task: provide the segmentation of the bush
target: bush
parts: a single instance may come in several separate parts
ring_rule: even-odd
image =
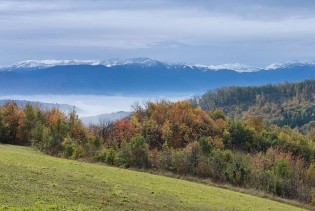
[[[37,147],[35,148],[41,149],[43,145],[44,128],[44,126],[41,122],[37,122],[35,125],[35,126],[31,131],[31,142],[32,146]]]
[[[75,147],[73,142],[71,138],[69,137],[67,137],[62,144],[64,148],[63,155],[63,157],[68,158],[69,158],[73,155]]]
[[[203,157],[200,157],[196,171],[198,176],[203,177],[210,177],[211,175],[211,171],[210,173],[211,167],[211,158],[210,158],[206,156],[201,156]]]
[[[148,152],[149,148],[144,137],[140,136],[135,136],[137,137],[132,138],[130,144],[131,151],[132,155],[132,160],[131,165],[134,166],[138,167],[143,168],[148,166]]]
[[[114,149],[112,148],[110,148],[107,153],[106,156],[106,163],[110,165],[113,165],[115,161],[116,155],[116,153]]]
[[[94,158],[96,161],[103,162],[105,163],[106,162],[107,150],[104,148],[101,149],[95,153]]]
[[[235,153],[237,154],[233,154],[232,161],[227,164],[227,167],[225,173],[226,180],[232,184],[242,186],[247,184],[249,180],[250,174],[249,157],[243,154]]]
[[[76,159],[80,158],[84,158],[86,154],[84,149],[83,146],[79,145],[78,145],[76,146],[75,146],[73,154],[73,158]]]
[[[123,167],[128,168],[131,166],[132,166],[132,152],[130,144],[129,144],[124,141],[121,143],[121,147],[117,154],[117,163],[118,165]]]
[[[223,151],[221,150],[214,150],[212,153],[211,159],[211,163],[210,174],[213,179],[217,181],[225,182],[225,173],[227,166],[227,164],[231,162],[232,160],[232,152],[228,150]]]
[[[188,174],[192,173],[192,168],[191,170],[189,154],[187,151],[183,150],[178,150],[175,152],[174,161],[174,166],[176,170],[176,173],[185,175]]]
[[[201,154],[201,150],[200,145],[197,141],[191,143],[186,146],[185,150],[188,156],[188,164],[191,170],[190,170],[192,174],[196,174],[196,169],[198,164],[198,160]]]
[[[288,161],[284,159],[280,159],[276,160],[271,168],[268,172],[270,174],[271,178],[271,179],[268,190],[274,194],[281,196],[290,195],[289,191],[286,190],[289,189],[289,183],[291,172],[291,170]]]
[[[169,148],[168,143],[169,142],[165,142],[162,147],[162,150],[158,152],[157,157],[157,165],[158,169],[162,170],[173,171],[174,169],[174,160],[172,150]]]
[[[312,206],[315,206],[315,192],[314,190],[311,196],[311,200]]]
[[[310,183],[314,186],[315,184],[315,164],[313,163],[312,162],[306,172],[307,177]]]
[[[121,148],[118,153],[117,158],[117,162],[118,164],[128,168],[129,167],[133,167],[144,168],[149,166],[149,155],[148,157],[149,148],[144,137],[140,136],[135,136],[137,137],[132,138],[130,143],[122,142],[121,147]]]

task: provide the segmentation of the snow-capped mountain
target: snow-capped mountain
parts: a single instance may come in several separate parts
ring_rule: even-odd
[[[168,62],[166,61],[162,62],[157,60],[153,60],[149,58],[143,58],[139,57],[141,58],[121,59],[113,58],[109,59],[99,60],[29,60],[18,62],[13,65],[0,68],[2,70],[8,70],[10,71],[18,69],[34,68],[34,69],[54,67],[55,66],[81,65],[102,66],[109,67],[127,65],[133,65],[154,66],[159,64],[165,66],[169,68],[174,67],[185,67],[203,70],[203,71],[212,70],[232,70],[238,72],[253,72],[263,70],[263,68],[239,64],[239,63],[232,64],[212,65],[193,64]],[[270,70],[272,67],[270,65]]]
[[[96,60],[28,60],[24,61],[18,62],[17,63],[11,66],[4,67],[8,69],[29,68],[34,68],[39,67],[43,68],[57,66],[76,65],[99,65],[100,63],[100,61]]]
[[[263,69],[268,70],[272,70],[288,68],[293,68],[307,66],[315,66],[315,61],[305,61],[294,60],[290,61],[282,63],[275,63],[270,65]]]
[[[2,68],[0,69],[10,70],[28,68],[45,68],[57,66],[82,65],[87,65],[96,66],[98,65],[108,67],[127,65],[133,64],[149,66],[155,65],[161,62],[147,58],[138,58],[124,59],[110,58],[112,59],[98,60],[29,60],[18,62],[16,64]]]
[[[191,65],[191,67],[199,68],[203,68],[207,70],[216,70],[214,71],[223,70],[232,70],[238,72],[255,72],[261,70],[262,70],[262,68],[251,66],[244,65],[237,63],[236,64],[232,64],[214,65]]]
[[[232,70],[238,72],[255,72],[265,70],[273,70],[301,66],[311,65],[315,66],[315,61],[300,61],[296,60],[290,61],[283,63],[277,63],[271,64],[265,67],[250,66],[237,63],[233,64],[209,65],[186,63],[177,63],[165,61],[161,61],[155,60],[148,58],[142,57],[137,58],[123,59],[113,58],[101,60],[29,60],[18,62],[13,65],[0,68],[0,70],[8,70],[10,71],[18,69],[38,69],[59,66],[81,65],[100,66],[110,67],[128,65],[154,66],[158,65],[162,65],[168,68],[177,67],[184,67],[194,69],[199,69],[204,71],[211,70],[215,71],[222,70]]]
[[[206,65],[164,62],[145,58],[134,58],[132,59],[79,60],[42,60],[40,61],[32,60],[21,62],[11,66],[0,68],[0,94],[80,94],[113,95],[136,95],[180,93],[199,94],[211,89],[218,88],[224,86],[236,86],[259,85],[270,83],[291,82],[315,78],[315,63],[293,61],[284,63],[273,64],[263,68],[249,66],[240,64]]]

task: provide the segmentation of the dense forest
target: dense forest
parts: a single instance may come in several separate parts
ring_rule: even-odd
[[[67,115],[57,109],[43,110],[28,104],[22,110],[14,103],[8,103],[0,107],[0,143],[32,146],[49,155],[72,159],[82,159],[92,162],[103,162],[107,164],[128,168],[152,169],[158,171],[169,171],[179,175],[189,175],[201,178],[208,178],[215,182],[223,184],[230,184],[238,187],[254,189],[285,198],[297,200],[302,202],[315,204],[315,129],[309,130],[306,134],[302,134],[296,130],[286,126],[282,127],[264,124],[262,118],[256,116],[238,120],[229,119],[220,109],[206,112],[187,101],[173,103],[164,101],[154,103],[150,102],[144,106],[134,105],[134,110],[130,117],[113,122],[104,121],[98,125],[83,126],[83,125],[74,111]]]
[[[218,89],[214,91],[210,91],[203,95],[192,100],[193,105],[198,105],[203,109],[209,111],[216,109],[222,109],[227,116],[237,119],[240,118],[245,118],[248,116],[261,116],[266,123],[275,124],[279,126],[283,126],[287,125],[293,128],[300,128],[301,132],[305,132],[314,127],[315,125],[315,80],[306,80],[306,81],[295,83],[287,83],[276,85],[255,86],[243,87],[227,87]]]

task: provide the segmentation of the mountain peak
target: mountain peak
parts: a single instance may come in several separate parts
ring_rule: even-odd
[[[263,69],[268,70],[273,70],[285,68],[290,68],[299,66],[314,65],[315,65],[315,61],[311,61],[307,60],[303,61],[297,60],[292,60],[282,63],[276,63],[269,65]]]

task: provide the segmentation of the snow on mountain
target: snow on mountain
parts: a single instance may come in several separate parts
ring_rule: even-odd
[[[15,64],[11,66],[4,67],[3,69],[9,69],[30,68],[46,68],[56,66],[77,65],[91,65],[93,66],[98,65],[102,65],[108,67],[116,66],[121,65],[136,64],[150,66],[154,65],[158,63],[158,61],[147,58],[137,58],[125,59],[121,59],[111,58],[113,59],[97,60],[29,60],[18,62]]]
[[[2,68],[0,70],[9,70],[31,68],[46,68],[56,66],[79,65],[92,65],[90,66],[102,65],[106,67],[110,67],[135,64],[143,66],[155,66],[161,64],[168,68],[173,67],[185,67],[193,69],[199,69],[203,71],[207,71],[209,70],[213,71],[226,70],[232,70],[238,72],[256,72],[262,70],[275,70],[277,69],[308,65],[315,65],[315,61],[290,61],[283,63],[275,63],[263,68],[252,66],[244,65],[237,63],[233,64],[211,65],[192,64],[184,63],[162,62],[148,58],[144,58],[140,57],[141,58],[120,59],[114,58],[102,60],[28,60],[16,63],[16,64]]]
[[[255,72],[261,70],[261,68],[250,66],[244,65],[237,63],[233,64],[229,64],[217,65],[192,65],[192,67],[202,68],[210,70],[233,70],[237,72]]]
[[[25,60],[27,61],[22,61],[17,63],[14,65],[7,67],[7,68],[11,67],[16,68],[24,68],[43,67],[62,66],[69,65],[85,65],[83,64],[90,65],[99,65],[100,63],[100,61],[96,60]]]
[[[294,60],[290,61],[282,63],[275,63],[268,66],[263,69],[267,70],[273,70],[287,68],[301,66],[311,65],[315,65],[315,61],[303,61]]]
[[[198,94],[210,89],[214,89],[224,86],[235,86],[260,85],[268,83],[280,83],[286,81],[298,81],[315,78],[315,63],[290,62],[288,63],[271,65],[265,69],[238,64],[212,65],[202,65],[161,62],[145,58],[137,58],[124,60],[119,59],[97,60],[53,60],[31,61],[21,62],[5,69],[0,69],[0,94],[5,95],[40,95],[44,94],[67,95],[117,95],[121,96],[130,95],[151,95],[175,93],[181,93]],[[43,68],[44,71],[35,71]],[[238,71],[243,73],[236,74]],[[286,66],[290,68],[281,68]]]
[[[98,65],[102,65],[107,67],[111,67],[115,66],[135,64],[147,66],[152,66],[156,65],[160,63],[167,67],[176,66],[185,66],[189,68],[194,68],[201,69],[205,71],[209,70],[213,70],[215,71],[224,69],[233,70],[239,72],[250,72],[262,70],[260,68],[256,67],[249,66],[236,63],[236,64],[211,65],[188,64],[184,63],[162,62],[154,60],[147,58],[137,58],[123,59],[111,58],[113,59],[97,60],[28,60],[19,62],[11,66],[9,66],[2,68],[8,70],[12,69],[31,68],[46,68],[55,66],[78,65],[91,65],[93,66]]]

